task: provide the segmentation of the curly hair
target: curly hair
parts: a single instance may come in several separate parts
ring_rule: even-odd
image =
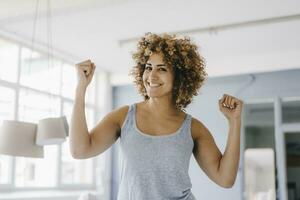
[[[192,97],[198,95],[198,90],[203,84],[207,75],[204,68],[205,64],[203,57],[199,55],[197,46],[191,42],[190,37],[185,37],[181,40],[174,35],[164,34],[160,35],[151,33],[147,33],[138,41],[137,50],[132,56],[136,64],[130,73],[134,78],[134,82],[137,87],[139,93],[143,96],[146,101],[149,97],[143,83],[143,75],[146,63],[152,53],[162,53],[165,64],[169,66],[173,67],[174,77],[172,96],[173,105],[178,109],[183,110],[192,102]]]

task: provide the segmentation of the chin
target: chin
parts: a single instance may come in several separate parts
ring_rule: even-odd
[[[147,93],[147,95],[149,98],[153,98],[163,96],[159,94]]]
[[[166,93],[162,94],[156,93],[157,94],[152,93],[152,94],[147,93],[147,96],[150,98],[155,98],[164,97],[168,95],[169,94],[164,94]]]

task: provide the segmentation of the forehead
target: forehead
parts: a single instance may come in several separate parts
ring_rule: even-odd
[[[147,62],[148,63],[154,66],[157,65],[163,65],[172,71],[173,71],[173,67],[171,66],[170,66],[164,62],[163,58],[163,54],[159,53],[155,53],[151,54]]]
[[[162,54],[158,53],[154,53],[152,54],[151,54],[147,62],[152,62],[159,63],[157,62],[164,63],[163,56]]]

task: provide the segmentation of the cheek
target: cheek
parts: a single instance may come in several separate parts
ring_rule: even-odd
[[[147,77],[145,73],[144,73],[142,77],[143,84],[145,85]]]
[[[169,77],[169,81],[172,86],[174,82],[174,77],[172,73]]]
[[[142,76],[142,80],[145,80],[146,74],[145,76],[145,72],[143,72]]]

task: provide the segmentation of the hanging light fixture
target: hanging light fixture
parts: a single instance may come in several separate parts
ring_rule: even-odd
[[[68,124],[65,116],[61,116],[63,117],[53,118],[48,118],[40,120],[38,124],[38,129],[37,133],[36,144],[41,145],[62,144],[60,143],[64,142],[68,132]],[[48,65],[48,69],[49,71],[51,66],[52,68],[53,62],[52,31],[52,24],[51,9],[50,0],[47,0],[47,47]],[[52,98],[51,92],[50,91],[50,101]]]
[[[39,158],[43,158],[44,156],[44,151],[43,147],[37,146],[35,143],[35,141],[37,125],[33,123],[21,122],[10,120],[4,120],[0,129],[0,154],[4,154],[14,156],[32,157]]]
[[[38,158],[44,158],[44,151],[43,146],[46,145],[60,144],[65,141],[68,134],[68,124],[65,116],[61,117],[53,118],[47,118],[39,120],[38,124],[17,121],[11,120],[4,120],[2,125],[0,128],[0,154],[4,154],[14,156],[18,156]],[[48,62],[48,67],[51,61],[52,51],[50,55],[52,48],[51,11],[50,0],[47,0],[47,32]],[[37,0],[35,14],[33,30],[32,45],[32,52],[34,44],[36,24],[38,16],[39,0]],[[32,61],[32,56],[30,61]]]
[[[0,154],[4,154],[14,156],[30,157],[37,158],[44,158],[44,148],[40,146],[36,145],[36,137],[37,125],[33,123],[24,122],[13,120],[4,120],[0,129]],[[35,14],[33,22],[33,28],[31,46],[32,44],[32,52],[34,47],[36,24],[38,16],[39,0],[37,0],[36,3]],[[32,53],[31,53],[29,69],[32,61]]]
[[[40,120],[37,127],[37,131],[36,144],[41,146],[46,145],[56,144],[60,144],[66,140],[65,138],[66,138],[68,131],[68,125],[67,120],[65,116],[61,116],[63,117],[55,118],[48,118]]]

